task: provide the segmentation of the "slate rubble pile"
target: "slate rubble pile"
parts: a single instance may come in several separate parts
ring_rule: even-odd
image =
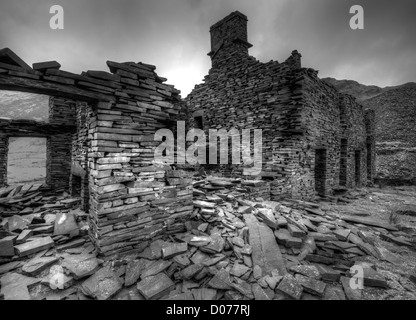
[[[244,187],[245,182],[255,186],[257,181],[244,182],[240,180],[208,177],[193,183],[194,209],[190,219],[185,224],[186,230],[157,236],[151,241],[143,241],[138,253],[121,255],[116,259],[98,259],[92,243],[86,242],[74,247],[69,246],[51,255],[51,250],[45,250],[30,256],[30,261],[16,260],[0,266],[2,292],[5,299],[21,298],[82,300],[87,299],[114,299],[137,300],[161,299],[178,300],[235,300],[328,299],[355,300],[362,299],[362,290],[351,288],[352,266],[362,266],[364,273],[364,287],[390,289],[387,279],[366,259],[366,255],[394,263],[392,253],[376,244],[374,237],[405,242],[395,227],[366,218],[332,213],[319,204],[293,200],[276,202],[251,197]]]
[[[40,252],[49,256],[53,255],[53,248],[59,251],[68,248],[80,246],[87,241],[88,223],[88,215],[78,209],[80,202],[80,198],[72,198],[65,194],[59,196],[39,183],[0,188],[0,210],[1,214],[0,235],[0,264],[9,264],[14,265],[18,262]]]

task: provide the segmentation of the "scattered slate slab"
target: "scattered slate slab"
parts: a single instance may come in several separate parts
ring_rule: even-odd
[[[164,273],[159,273],[159,274],[152,276],[147,277],[141,281],[137,284],[137,288],[141,295],[143,295],[146,300],[155,300],[165,295],[174,288],[174,284],[172,280]]]
[[[272,290],[276,290],[275,289],[278,283],[282,280],[283,276],[279,275],[279,273],[275,268],[270,275],[267,275],[263,277],[264,280],[267,284]]]
[[[195,200],[194,199],[193,204],[195,207],[204,208],[214,209],[216,205],[216,203],[204,201],[199,200]]]
[[[98,300],[106,300],[110,298],[120,291],[123,286],[123,281],[110,269],[112,268],[108,266],[99,270],[95,273],[89,278],[82,283],[81,288],[84,294]]]
[[[241,277],[242,276],[250,270],[250,268],[242,264],[239,264],[237,261],[233,266],[231,270],[230,269],[230,274],[237,277]]]
[[[11,257],[15,255],[14,242],[15,244],[16,236],[8,236],[1,239],[0,240],[0,256],[5,257]]]
[[[290,271],[301,274],[302,275],[318,280],[322,279],[321,278],[321,275],[319,271],[316,266],[310,265],[298,265],[290,268]]]
[[[194,298],[194,300],[216,300],[217,290],[208,288],[201,288],[199,289],[195,289],[191,290],[191,292]]]
[[[31,215],[21,216],[15,215],[11,217],[7,218],[8,226],[8,230],[11,232],[24,230],[27,226],[31,224],[34,217],[34,214],[29,214]]]
[[[413,282],[415,285],[416,283],[416,272],[413,272],[413,273],[409,275],[409,280]]]
[[[172,263],[172,261],[158,260],[156,260],[151,264],[142,272],[141,277],[143,279],[147,277],[155,275],[160,273],[166,270]]]
[[[230,285],[236,290],[246,297],[250,299],[254,299],[254,296],[252,292],[252,288],[250,284],[245,281],[240,279],[241,278],[233,278],[236,280]]]
[[[222,270],[218,271],[216,275],[208,282],[208,286],[215,289],[224,290],[228,290],[232,289],[232,285],[229,271],[225,269],[220,269]]]
[[[328,266],[320,265],[316,265],[316,267],[320,274],[322,278],[322,280],[326,281],[335,282],[339,282],[341,276],[341,272],[337,270],[335,270]]]
[[[19,235],[16,240],[16,244],[20,244],[23,243],[29,239],[33,234],[33,230],[27,229],[25,230],[23,230]]]
[[[253,276],[255,280],[257,280],[261,278],[262,276],[262,269],[259,267],[261,266],[255,265],[253,269]]]
[[[348,229],[338,229],[334,231],[333,232],[338,239],[342,241],[347,241],[349,235],[351,231]]]
[[[279,231],[275,231],[276,240],[281,244],[288,248],[293,248],[300,249],[302,246],[302,239],[291,236],[289,232],[285,229],[280,229]]]
[[[297,238],[304,238],[302,237],[306,236],[306,232],[300,229],[300,228],[293,224],[289,223],[287,227],[288,230],[291,236]]]
[[[253,210],[254,209],[250,206],[242,205],[244,206],[239,206],[237,211],[238,211],[239,214],[247,214],[252,212]]]
[[[176,294],[170,295],[166,298],[161,299],[163,300],[185,300],[187,301],[194,300],[194,294],[193,296],[192,292],[189,291],[187,292]]]
[[[216,254],[216,255],[209,259],[203,261],[202,264],[207,267],[215,265],[219,262],[227,258],[227,256],[223,254]]]
[[[391,235],[385,234],[381,234],[380,237],[385,240],[390,241],[400,246],[404,246],[413,247],[413,244],[405,239],[406,238],[400,237],[395,237]]]
[[[341,286],[339,286],[327,285],[324,293],[323,298],[325,300],[346,300],[346,296]]]
[[[36,258],[29,261],[27,263],[23,265],[22,270],[23,274],[34,277],[51,265],[58,261],[58,257],[42,257],[40,258]]]
[[[61,291],[53,291],[53,293],[49,294],[45,297],[46,300],[57,301],[66,299],[69,296],[75,294],[73,293],[78,293],[78,299],[81,300],[92,300],[91,298],[87,297],[79,290],[75,287],[70,287]],[[80,298],[81,296],[82,294],[82,298]]]
[[[281,282],[279,284],[277,288],[278,290],[291,298],[297,300],[299,300],[302,294],[303,290],[303,288],[301,284],[299,284],[297,280],[290,274],[286,274],[283,278]]]
[[[272,230],[276,230],[278,227],[278,225],[275,217],[272,210],[270,209],[265,208],[262,208],[258,209],[258,216],[262,219],[265,224],[269,226]]]
[[[180,255],[174,256],[172,260],[179,265],[183,267],[184,267],[188,266],[191,262],[187,256],[188,255],[182,254]]]
[[[201,264],[205,261],[210,259],[210,256],[207,254],[198,250],[192,255],[193,256],[189,259],[195,264]]]
[[[162,255],[163,259],[169,259],[177,255],[184,253],[188,250],[188,246],[186,242],[181,242],[183,243],[172,243],[171,245],[162,248]]]
[[[362,298],[362,290],[357,288],[358,289],[353,289],[350,284],[351,280],[351,278],[341,276],[340,281],[343,287],[345,294],[349,301],[350,300],[361,300]]]
[[[364,286],[377,287],[388,289],[389,287],[385,278],[382,274],[378,272],[371,268],[365,267],[367,268],[363,268],[364,272]]]
[[[77,247],[82,246],[86,241],[87,240],[83,238],[79,238],[61,245],[56,248],[59,251],[61,251]]]
[[[12,271],[20,267],[25,263],[21,261],[14,261],[4,264],[0,265],[0,275],[1,275],[8,272]]]
[[[65,274],[62,267],[58,265],[53,265],[55,266],[52,266],[48,275],[42,279],[41,283],[48,286],[52,289],[54,290],[58,289],[63,290],[67,289],[73,285],[74,281],[73,277],[69,276]]]
[[[281,228],[283,228],[287,226],[288,224],[287,219],[285,217],[281,216],[278,217],[276,222],[278,227]]]
[[[139,259],[141,260],[133,260],[128,263],[126,268],[125,279],[125,286],[128,287],[136,283],[144,270],[145,270],[148,263],[143,259]]]
[[[36,235],[41,234],[52,233],[54,229],[54,226],[52,225],[44,225],[46,226],[42,226],[35,228],[31,229],[33,230],[33,234]]]
[[[72,212],[63,212],[61,211],[56,214],[56,217],[54,225],[54,235],[60,235],[73,234],[73,232],[77,230],[79,231],[79,228],[77,223],[75,214]]]
[[[186,292],[186,291],[199,288],[199,283],[191,281],[186,280],[182,282],[182,292]]]
[[[402,259],[398,256],[392,253],[392,252],[385,248],[381,246],[376,246],[376,248],[380,255],[381,259],[382,259],[391,263],[397,266],[401,265],[403,263],[403,259]]]
[[[94,255],[88,254],[83,254],[79,255],[69,255],[65,257],[62,263],[62,267],[68,271],[68,273],[72,275],[74,279],[78,280],[91,275],[95,273],[99,268],[99,262]]]
[[[252,256],[253,264],[260,266],[264,274],[268,274],[274,269],[278,269],[280,274],[284,274],[287,272],[283,257],[281,253],[273,232],[270,228],[263,223],[258,222],[258,221],[253,214],[247,214],[243,216],[249,230],[249,243],[252,247],[253,251]]]
[[[227,290],[224,295],[224,299],[228,300],[241,301],[249,300],[249,298],[248,298],[239,292],[235,290]]]
[[[371,226],[383,228],[390,231],[396,231],[399,230],[395,227],[389,224],[378,221],[376,221],[372,219],[359,217],[353,216],[347,216],[346,215],[339,217],[343,220],[347,222]]]
[[[218,233],[213,233],[215,234],[211,234],[211,241],[208,245],[201,247],[201,250],[210,253],[221,253],[224,249],[225,242],[221,235]]]
[[[29,241],[22,244],[16,245],[15,248],[17,252],[18,255],[22,257],[47,249],[51,248],[54,244],[54,242],[51,237],[47,237],[39,238],[32,241]]]
[[[4,295],[4,300],[31,300],[28,288],[29,287],[36,284],[40,282],[40,279],[28,277],[17,273],[7,273],[0,278],[1,289],[0,293]]]
[[[203,265],[199,264],[192,264],[179,272],[178,275],[181,279],[184,279],[189,280],[192,278],[201,271],[204,267]]]
[[[316,232],[310,232],[309,231],[308,236],[313,237],[315,241],[320,241],[324,242],[329,241],[336,241],[337,239],[337,237],[333,234],[328,234]]]
[[[301,221],[303,224],[304,225],[306,226],[309,231],[316,232],[317,230],[317,229],[312,223],[309,219],[305,218],[302,218]]]
[[[324,293],[326,286],[326,284],[321,281],[316,280],[312,278],[304,276],[300,274],[296,274],[295,278],[298,282],[298,283],[302,285],[304,291],[317,296],[322,297]]]
[[[242,248],[243,246],[244,248],[245,243],[243,239],[239,237],[233,237],[232,242],[235,245]]]
[[[255,283],[252,286],[252,290],[254,297],[255,300],[272,300],[274,296],[274,292],[272,290],[268,289],[263,289],[259,284]]]

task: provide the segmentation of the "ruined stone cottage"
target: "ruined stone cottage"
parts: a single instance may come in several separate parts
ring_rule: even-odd
[[[7,161],[8,141],[9,137],[47,137],[47,170],[46,183],[58,191],[66,190],[81,196],[83,210],[90,213],[90,237],[102,255],[109,256],[115,253],[133,251],[139,248],[143,241],[163,232],[174,232],[183,228],[183,221],[192,211],[192,188],[191,181],[176,176],[169,166],[153,166],[153,150],[160,142],[154,140],[154,132],[166,126],[165,121],[176,117],[180,106],[179,91],[170,85],[164,84],[166,80],[155,73],[155,67],[147,64],[130,62],[123,63],[107,62],[111,72],[97,71],[87,71],[80,75],[60,70],[57,62],[35,63],[33,69],[8,49],[0,50],[0,89],[46,94],[50,96],[49,122],[10,120],[1,119],[0,124],[0,186],[7,185]]]
[[[212,62],[212,67],[202,83],[196,86],[186,99],[188,122],[194,127],[200,127],[206,131],[210,128],[262,129],[263,147],[263,166],[260,177],[271,181],[271,198],[276,200],[286,197],[301,199],[310,199],[317,193],[321,195],[328,195],[335,189],[342,187],[352,188],[366,185],[372,182],[375,168],[374,135],[374,113],[367,111],[351,96],[339,93],[335,88],[319,79],[316,70],[301,67],[301,54],[294,50],[289,58],[281,63],[274,61],[263,63],[248,55],[248,50],[252,45],[248,42],[247,29],[247,17],[236,11],[210,27],[211,43],[211,50],[208,54]],[[240,176],[242,172],[242,165],[209,166],[209,169],[231,176]]]
[[[58,62],[37,63],[30,67],[9,49],[0,50],[0,89],[50,95],[49,122],[0,119],[0,186],[7,186],[7,163],[8,141],[10,137],[47,137],[47,185],[58,191],[66,190],[81,197],[83,210],[90,215],[90,237],[101,255],[108,256],[140,250],[143,241],[162,233],[173,233],[183,229],[183,224],[192,212],[192,182],[183,171],[154,163],[154,150],[161,142],[153,140],[157,129],[169,128],[178,120],[186,120],[188,127],[213,128],[262,129],[262,173],[256,177],[267,181],[272,199],[285,198],[309,199],[317,194],[328,195],[336,188],[362,186],[372,181],[374,173],[374,117],[348,95],[341,94],[333,87],[321,81],[315,70],[301,67],[301,56],[296,50],[283,64],[276,61],[262,63],[248,55],[247,17],[238,12],[234,12],[211,27],[211,53],[212,67],[203,84],[198,85],[183,102],[178,91],[155,72],[156,67],[148,64],[131,62],[120,63],[107,61],[110,72],[89,70],[79,75],[61,70]],[[215,174],[241,177],[242,165],[215,165],[206,167]]]

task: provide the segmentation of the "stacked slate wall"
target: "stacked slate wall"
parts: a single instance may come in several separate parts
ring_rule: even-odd
[[[324,83],[318,78],[316,70],[301,68],[301,56],[295,49],[285,62],[281,63],[274,61],[263,63],[248,55],[248,49],[251,45],[247,42],[246,17],[238,12],[228,16],[211,27],[211,53],[212,67],[202,84],[196,86],[186,99],[186,115],[188,127],[200,127],[202,118],[203,129],[208,137],[209,129],[227,129],[235,128],[241,133],[243,129],[262,129],[262,173],[255,178],[271,179],[271,199],[278,200],[284,198],[313,199],[316,194],[329,195],[340,184],[340,167],[341,139],[347,139],[347,151],[344,166],[347,172],[346,183],[348,188],[367,184],[367,133],[363,108],[353,98],[339,93],[335,88]],[[226,176],[241,176],[244,166],[231,164],[231,154],[228,160],[228,165],[212,164],[203,166],[205,170]],[[355,167],[356,163],[360,164],[356,175]],[[356,150],[360,159],[355,159]],[[253,140],[250,145],[253,151]],[[359,176],[359,184],[355,181]]]
[[[187,173],[179,170],[173,171],[170,165],[159,163],[154,159],[155,148],[162,142],[154,139],[155,132],[159,129],[169,127],[175,120],[180,108],[180,93],[172,86],[164,84],[154,71],[155,67],[143,64],[128,63],[124,64],[110,63],[111,82],[117,89],[115,102],[100,102],[94,107],[92,116],[88,118],[88,133],[90,140],[88,154],[90,197],[91,237],[102,255],[109,256],[142,250],[145,241],[163,233],[177,232],[184,229],[184,222],[193,210],[192,199],[192,182]]]
[[[58,192],[63,191],[68,191],[69,187],[71,168],[71,160],[72,136],[73,132],[69,131],[64,131],[47,137],[46,183]],[[73,126],[75,131],[76,119],[76,102],[69,99],[54,97],[50,97],[49,102],[49,124],[57,126]]]
[[[189,173],[175,169],[170,163],[164,164],[154,158],[155,149],[163,141],[155,141],[155,131],[164,128],[174,128],[181,104],[180,92],[171,85],[163,84],[167,80],[154,73],[155,67],[147,64],[130,62],[120,63],[107,61],[110,72],[90,70],[79,75],[60,70],[57,62],[45,62],[36,70],[11,59],[1,63],[6,71],[0,74],[0,89],[47,94],[51,96],[50,123],[6,121],[6,126],[1,123],[0,136],[5,131],[7,136],[15,132],[26,134],[40,133],[48,138],[48,182],[60,189],[71,187],[71,192],[81,193],[84,210],[88,210],[90,215],[90,238],[102,256],[113,257],[119,254],[143,250],[148,240],[159,235],[179,232],[185,229],[184,224],[193,210],[192,197],[192,179]],[[16,56],[10,52],[9,57]]]

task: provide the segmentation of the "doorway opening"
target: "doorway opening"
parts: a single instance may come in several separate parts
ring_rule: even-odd
[[[315,153],[315,189],[318,194],[324,196],[326,192],[326,178],[327,164],[326,166],[327,150],[325,149],[317,149]]]
[[[339,185],[342,186],[346,186],[347,184],[347,156],[348,140],[346,139],[341,139],[340,162],[340,168]]]
[[[360,150],[356,150],[355,153],[355,182],[356,186],[360,186],[361,182],[361,152]]]

